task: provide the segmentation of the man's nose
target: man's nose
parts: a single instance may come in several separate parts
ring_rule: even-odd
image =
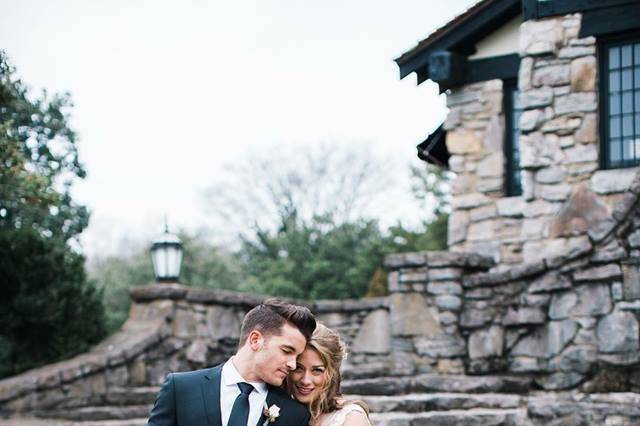
[[[288,359],[286,365],[288,370],[291,371],[295,369],[296,367],[296,357],[294,357]]]

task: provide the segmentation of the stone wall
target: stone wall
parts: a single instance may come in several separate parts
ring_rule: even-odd
[[[119,331],[88,352],[67,361],[32,370],[20,375],[0,381],[0,415],[27,413],[38,415],[54,415],[62,410],[78,407],[108,404],[127,388],[141,388],[160,385],[168,372],[192,370],[221,363],[234,353],[238,344],[241,321],[246,312],[262,300],[249,295],[227,291],[191,288],[175,284],[159,284],[135,288],[131,293],[133,302],[128,320]],[[345,377],[357,377],[377,374],[386,368],[390,351],[389,312],[386,297],[359,300],[296,302],[310,307],[321,321],[340,332],[349,347],[349,356],[344,365]]]
[[[593,37],[579,38],[580,14],[524,22],[520,30],[520,48],[521,62],[518,81],[520,107],[524,109],[519,123],[521,134],[519,141],[523,183],[523,196],[504,197],[504,115],[502,97],[502,81],[496,80],[469,85],[453,90],[447,101],[450,111],[444,126],[447,130],[447,146],[451,154],[450,167],[457,175],[453,185],[452,213],[450,217],[448,241],[451,250],[489,253],[499,264],[498,270],[508,265],[534,261],[566,252],[583,237],[591,226],[611,216],[614,205],[626,192],[637,169],[599,170],[598,133],[598,110],[596,41]]]
[[[471,272],[475,268],[491,266],[485,260],[460,254],[456,259],[453,253],[420,253],[390,256],[386,261],[390,271],[390,303],[393,358],[399,371],[480,374],[512,374],[533,378],[537,386],[546,389],[566,389],[580,386],[582,391],[640,391],[640,202],[640,172],[616,204],[611,215],[589,228],[587,235],[574,238],[564,253],[494,272]],[[409,356],[412,363],[408,367],[402,364]]]

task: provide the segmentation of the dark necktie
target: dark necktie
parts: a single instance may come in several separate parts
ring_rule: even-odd
[[[241,392],[235,400],[233,405],[227,426],[247,426],[250,409],[249,398],[250,393],[254,390],[253,386],[244,382],[237,383],[237,384]]]

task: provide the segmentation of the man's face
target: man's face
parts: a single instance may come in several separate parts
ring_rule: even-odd
[[[306,344],[306,340],[300,331],[295,327],[290,324],[285,322],[279,335],[272,335],[264,336],[261,347],[255,352],[254,365],[254,370],[257,376],[263,381],[274,386],[280,386],[289,373],[296,368],[296,357],[303,352]]]

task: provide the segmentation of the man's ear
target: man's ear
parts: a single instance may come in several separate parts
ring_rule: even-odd
[[[261,350],[265,342],[265,338],[263,334],[258,330],[252,330],[249,334],[247,338],[248,343],[250,348],[254,351]]]

